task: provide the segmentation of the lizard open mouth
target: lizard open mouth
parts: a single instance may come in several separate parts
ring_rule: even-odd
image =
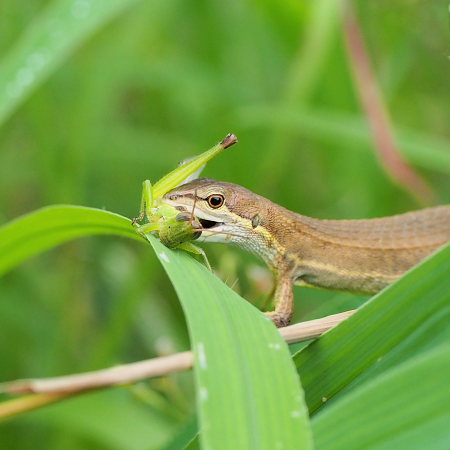
[[[202,226],[202,228],[206,229],[210,229],[214,227],[222,224],[221,222],[217,222],[205,219],[203,219],[199,218],[199,221]]]

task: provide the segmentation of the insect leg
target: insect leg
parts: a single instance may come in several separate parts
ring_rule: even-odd
[[[149,233],[153,231],[158,231],[160,228],[160,224],[155,222],[151,222],[140,225],[136,228],[136,230],[137,232],[141,234],[145,234]]]
[[[151,213],[151,209],[153,205],[153,201],[152,186],[150,180],[144,180],[143,185],[141,199],[140,210],[139,215],[132,220],[132,225],[135,226],[140,222],[145,219],[149,220]]]
[[[212,271],[212,269],[208,259],[204,250],[190,242],[183,242],[176,247],[179,248],[189,252],[192,253],[202,256],[202,257],[207,268],[211,271]]]

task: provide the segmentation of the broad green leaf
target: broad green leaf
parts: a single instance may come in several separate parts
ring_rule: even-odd
[[[287,346],[274,326],[258,311],[216,278],[203,266],[183,252],[169,250],[152,236],[147,236],[172,281],[185,311],[191,338],[191,344],[195,354],[195,372],[200,423],[201,441],[204,448],[225,449],[234,448],[257,449],[291,448],[302,449],[312,447],[306,411],[298,378],[293,370]]]
[[[0,124],[4,122],[27,97],[34,90],[85,40],[104,25],[122,12],[126,8],[138,2],[136,0],[59,0],[53,2],[38,16],[34,20],[7,55],[0,62]]]
[[[313,426],[315,445],[317,449],[335,450],[370,449],[444,450],[449,448],[450,440],[450,389],[449,385],[450,347],[448,343],[428,353],[420,355],[383,374],[365,385],[361,386],[323,410],[314,417]]]
[[[26,259],[40,252],[77,237],[100,234],[112,234],[140,240],[141,239],[132,228],[130,220],[122,216],[107,211],[91,208],[76,206],[61,205],[46,207],[12,221],[0,228],[0,274],[4,273]]]
[[[306,408],[300,384],[286,344],[272,323],[253,307],[230,289],[203,266],[184,252],[169,250],[152,236],[147,237],[169,275],[179,296],[186,314],[195,356],[195,370],[202,441],[206,448],[227,449],[232,447],[254,449],[292,448],[311,449],[311,435]],[[79,236],[106,233],[140,239],[131,226],[129,219],[106,211],[82,207],[56,206],[43,209],[16,220],[0,229],[1,254],[4,261],[3,272],[38,252]]]
[[[345,389],[349,389],[401,362],[440,343],[448,341],[450,334],[450,292],[448,283],[450,271],[450,246],[446,246],[406,274],[398,281],[366,303],[357,313],[295,355],[294,359],[302,380],[310,412],[314,412],[330,399]]]

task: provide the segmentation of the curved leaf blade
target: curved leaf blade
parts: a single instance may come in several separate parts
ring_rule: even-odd
[[[258,449],[289,448],[306,449],[312,448],[311,432],[302,390],[286,344],[273,324],[257,310],[230,289],[203,266],[183,252],[168,249],[152,236],[147,236],[170,277],[180,298],[187,317],[195,356],[195,370],[202,442],[207,448],[224,449],[237,446],[241,448]],[[6,271],[32,255],[77,237],[95,234],[112,234],[141,240],[127,218],[106,211],[90,208],[71,206],[55,206],[42,209],[9,223],[0,229],[0,253],[2,260],[0,271]]]
[[[195,355],[195,370],[198,404],[201,427],[201,441],[204,448],[225,449],[234,448],[259,449],[290,448],[303,449],[312,448],[308,418],[299,381],[294,370],[287,346],[272,323],[253,307],[216,278],[203,266],[183,252],[169,250],[153,237],[149,236],[149,240],[174,285],[186,314],[191,337],[191,342]]]

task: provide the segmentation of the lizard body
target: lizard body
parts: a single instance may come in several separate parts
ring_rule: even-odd
[[[289,324],[293,311],[293,284],[300,284],[332,289],[371,294],[376,293],[397,279],[407,270],[438,248],[450,240],[450,204],[383,218],[356,220],[322,220],[301,215],[288,210],[238,185],[205,178],[201,178],[174,189],[165,195],[164,201],[181,210],[192,211],[193,216],[203,225],[198,241],[232,243],[261,257],[271,269],[275,278],[275,311],[267,313],[277,326],[285,326]]]

